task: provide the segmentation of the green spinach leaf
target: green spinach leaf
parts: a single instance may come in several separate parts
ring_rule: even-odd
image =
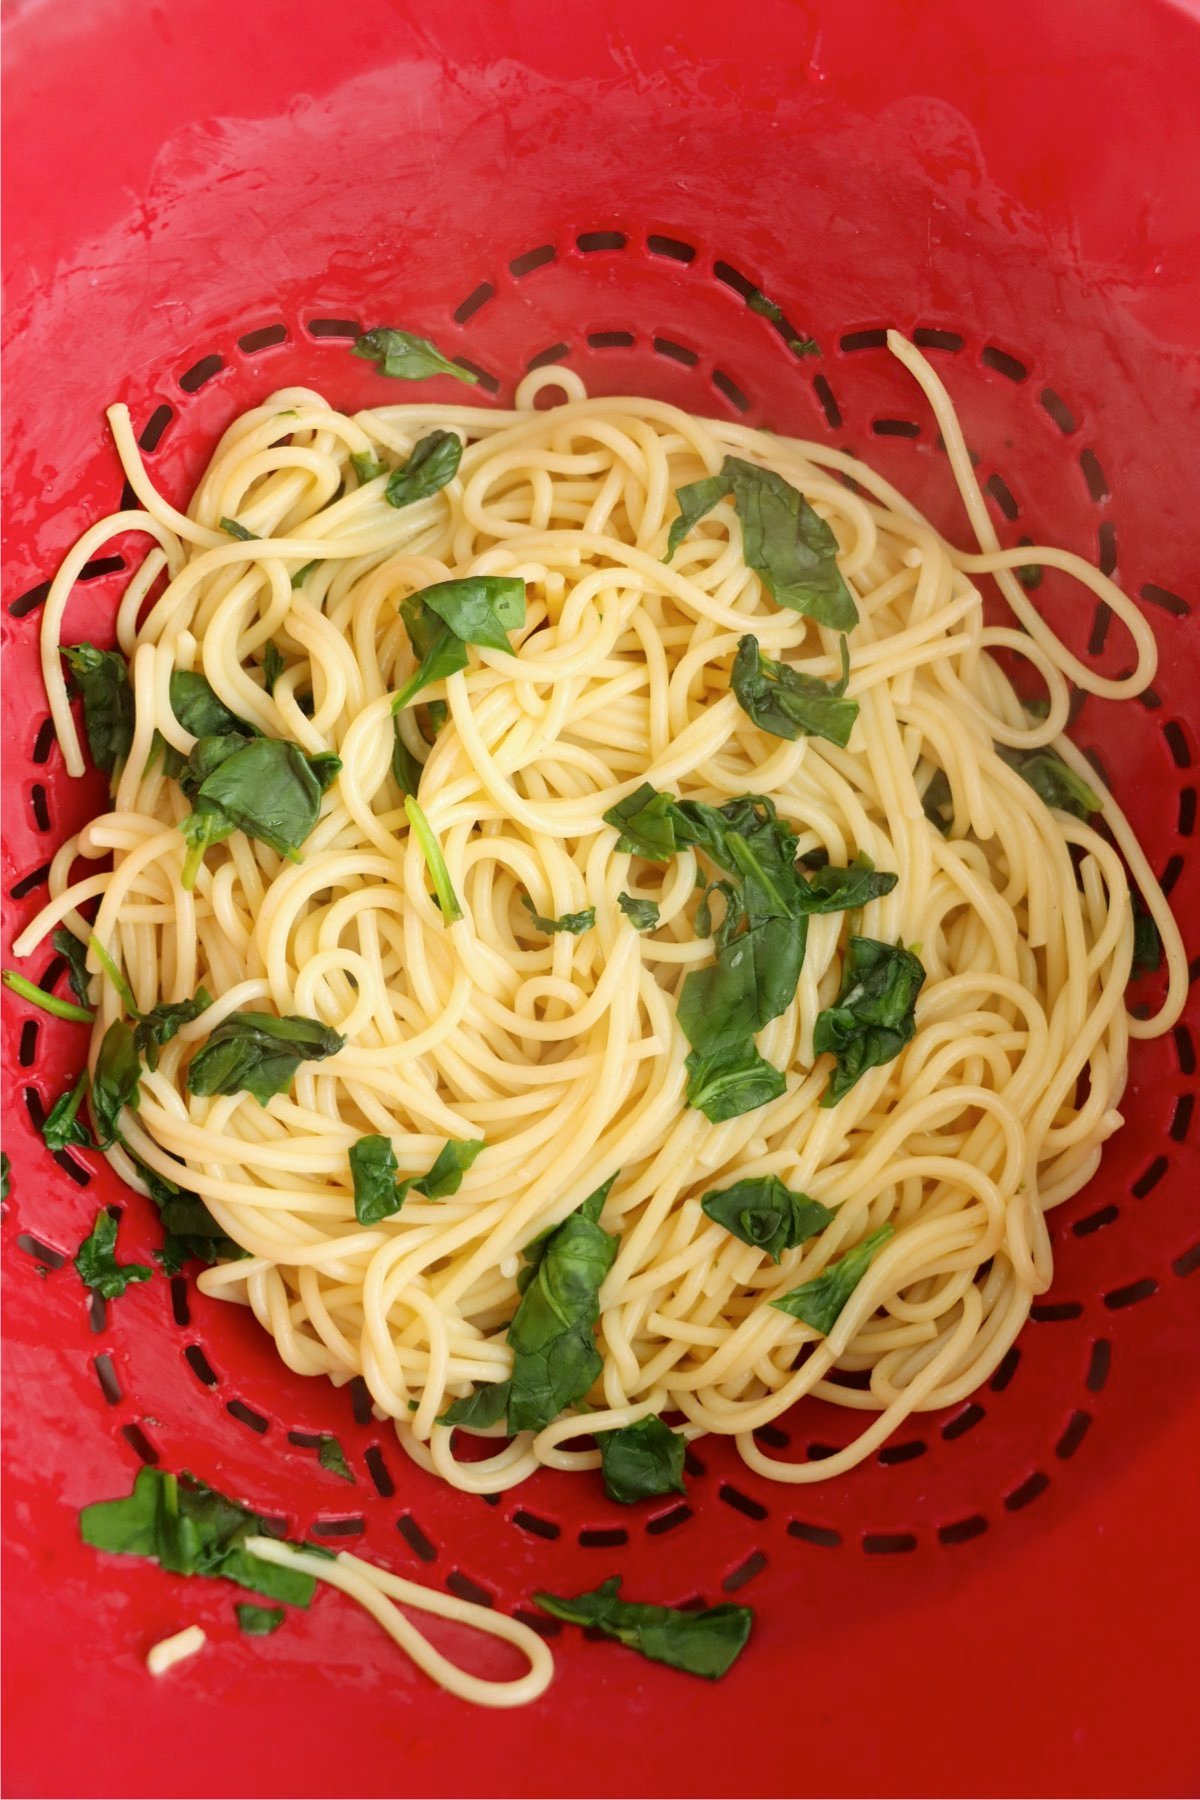
[[[533,924],[540,930],[548,934],[564,933],[578,936],[595,925],[595,909],[590,907],[577,912],[564,914],[557,918],[549,918],[538,914],[531,898],[527,895],[521,895],[522,904],[530,914]]]
[[[399,716],[393,719],[394,737],[391,765],[391,773],[401,793],[416,795],[424,766],[409,750],[401,734]]]
[[[715,962],[687,973],[677,1000],[677,1020],[694,1051],[708,1057],[739,1046],[787,1008],[795,994],[807,947],[807,917],[783,915],[757,919],[738,935],[720,935]],[[730,921],[728,913],[720,934],[726,934]]]
[[[1054,751],[1047,749],[1025,752],[1002,748],[999,755],[1029,784],[1048,807],[1064,811],[1085,822],[1101,809],[1101,801],[1085,780],[1074,772]]]
[[[845,749],[859,711],[858,701],[843,699],[849,675],[849,663],[845,637],[841,638],[842,674],[840,681],[832,685],[762,654],[756,638],[749,634],[740,639],[730,681],[740,705],[756,726],[780,738],[793,740],[803,736],[820,737]]]
[[[438,429],[417,442],[406,464],[392,472],[386,488],[386,499],[393,507],[400,508],[437,493],[449,483],[457,473],[463,450],[462,440],[455,432]]]
[[[621,911],[638,931],[652,930],[658,926],[660,921],[660,908],[658,903],[652,900],[636,898],[622,891],[618,896],[618,905]]]
[[[414,1179],[413,1186],[431,1200],[445,1199],[459,1191],[464,1173],[469,1170],[485,1145],[485,1140],[481,1137],[464,1140],[448,1140],[426,1176]]]
[[[617,1254],[618,1237],[603,1230],[597,1220],[611,1181],[539,1242],[535,1240],[537,1259],[506,1337],[514,1355],[507,1414],[509,1431],[540,1430],[568,1406],[583,1398],[601,1373],[603,1363],[595,1341],[600,1288]]]
[[[1156,971],[1161,965],[1163,958],[1163,946],[1161,936],[1152,916],[1141,901],[1138,895],[1133,898],[1134,924],[1134,940],[1131,973],[1135,975]]]
[[[834,1218],[832,1210],[801,1192],[788,1189],[776,1175],[745,1178],[724,1189],[711,1190],[701,1198],[702,1211],[744,1243],[765,1252],[777,1264],[785,1250],[792,1249],[823,1230]]]
[[[384,473],[387,465],[377,459],[369,452],[351,453],[350,461],[360,488]]]
[[[50,1015],[75,1022],[92,1022],[94,1015],[91,1009],[61,998],[41,988],[15,970],[4,970],[2,976],[3,984],[19,996]]]
[[[285,659],[272,639],[265,645],[262,667],[265,692],[273,697],[276,683],[286,667]],[[298,572],[303,576],[312,565],[307,565],[305,570]],[[293,577],[292,587],[298,585]]]
[[[686,1491],[683,1476],[686,1448],[685,1440],[652,1414],[628,1426],[598,1434],[605,1491],[609,1498],[624,1504],[633,1504],[645,1498]]]
[[[264,1106],[274,1095],[287,1091],[302,1060],[323,1060],[341,1050],[346,1039],[330,1028],[303,1016],[278,1017],[259,1011],[237,1011],[227,1016],[212,1032],[190,1063],[187,1074],[187,1089],[198,1095],[234,1094],[244,1089]]]
[[[849,937],[840,990],[835,1003],[818,1014],[814,1029],[814,1052],[833,1052],[838,1061],[821,1104],[828,1107],[844,1096],[869,1069],[891,1062],[915,1034],[915,1005],[926,975],[919,958],[902,948],[865,937]]]
[[[161,1002],[148,1012],[137,1014],[138,1022],[134,1031],[135,1046],[151,1070],[157,1069],[158,1050],[172,1039],[182,1025],[192,1022],[213,1003],[205,988],[201,987],[191,999],[175,1002]]]
[[[42,1135],[47,1148],[53,1153],[60,1152],[72,1145],[89,1146],[93,1140],[82,1120],[77,1115],[88,1084],[88,1076],[85,1068],[72,1089],[59,1096],[42,1124]]]
[[[317,1446],[318,1462],[323,1469],[333,1473],[349,1483],[354,1484],[356,1479],[349,1466],[339,1439],[333,1434],[323,1433]]]
[[[299,850],[318,820],[322,795],[341,769],[340,759],[326,752],[310,757],[292,742],[259,736],[248,741],[233,733],[198,738],[179,778],[194,807],[180,828],[189,846],[182,885],[191,887],[206,849],[239,830],[268,844],[276,852],[298,862]]]
[[[223,516],[219,521],[220,529],[235,539],[242,541],[260,541],[259,534],[252,531],[233,518]]]
[[[631,794],[603,814],[604,821],[619,830],[616,848],[619,852],[639,855],[648,860],[665,862],[675,855],[679,847],[675,829],[678,804],[670,794],[657,792],[649,782],[644,782]]]
[[[122,1020],[114,1020],[104,1033],[91,1081],[90,1107],[97,1134],[97,1147],[108,1149],[117,1139],[120,1113],[126,1106],[136,1110],[139,1103],[139,1081],[141,1070],[132,1028]]]
[[[953,809],[952,792],[948,776],[943,769],[937,768],[928,783],[922,798],[922,805],[925,816],[944,837],[948,834],[953,824]]]
[[[153,1271],[149,1266],[134,1263],[118,1264],[115,1255],[118,1227],[117,1220],[104,1208],[98,1212],[91,1233],[81,1244],[74,1258],[74,1265],[83,1283],[109,1300],[122,1296],[130,1283],[139,1283],[151,1279]]]
[[[801,1320],[824,1335],[828,1335],[877,1251],[894,1233],[894,1227],[885,1223],[816,1276],[771,1302],[774,1307]]]
[[[405,811],[433,881],[437,901],[445,922],[449,924],[462,919],[463,914],[453,887],[445,860],[436,836],[415,797],[410,793],[405,796]]]
[[[525,585],[515,578],[478,576],[434,584],[401,602],[400,612],[415,653],[420,659],[417,669],[393,700],[393,712],[401,712],[424,687],[468,667],[467,644],[474,644],[512,653],[508,633],[525,623]]]
[[[398,1179],[398,1164],[389,1138],[374,1133],[359,1138],[349,1151],[356,1217],[361,1224],[371,1225],[399,1211],[411,1189],[431,1200],[447,1198],[459,1190],[464,1175],[484,1147],[485,1139],[448,1140],[426,1175]]]
[[[715,1124],[757,1108],[781,1096],[787,1089],[784,1075],[760,1055],[752,1038],[706,1054],[693,1050],[685,1060],[687,1075],[686,1102],[700,1110]]]
[[[68,976],[69,984],[80,1006],[90,1011],[90,977],[87,967],[87,946],[66,927],[60,927],[55,930],[52,937],[53,948],[64,958],[68,966]]]
[[[444,357],[432,342],[403,330],[380,326],[360,336],[352,347],[352,354],[375,363],[379,373],[388,377],[406,380],[417,380],[443,373],[473,386],[478,380],[477,375]]]
[[[196,738],[229,734],[252,738],[258,735],[256,728],[232,712],[219,698],[203,674],[176,669],[170,676],[169,693],[171,709],[180,726]]]
[[[250,1603],[237,1602],[234,1609],[238,1627],[245,1635],[264,1636],[270,1635],[282,1625],[286,1616],[283,1608],[264,1607]]]
[[[810,875],[804,900],[805,911],[812,914],[821,914],[860,908],[892,891],[899,879],[895,873],[876,870],[870,858],[860,854],[850,866],[824,865]]]
[[[438,1419],[438,1423],[452,1426],[457,1425],[482,1431],[504,1420],[508,1410],[511,1383],[507,1380],[476,1387],[471,1393],[454,1401]]]
[[[190,1257],[208,1263],[243,1259],[248,1253],[226,1236],[200,1198],[154,1170],[126,1147],[127,1151],[138,1170],[158,1211],[165,1235],[162,1248],[152,1252],[167,1276],[177,1273]]]
[[[246,1538],[270,1533],[267,1521],[190,1476],[177,1477],[152,1466],[140,1469],[129,1497],[87,1506],[79,1513],[82,1541],[102,1551],[136,1555],[156,1560],[165,1569],[182,1575],[222,1576],[278,1602],[308,1607],[316,1587],[312,1575],[266,1562],[244,1548]]]
[[[651,1660],[712,1680],[721,1678],[732,1666],[749,1638],[754,1616],[750,1608],[727,1602],[701,1612],[620,1600],[620,1577],[612,1577],[592,1592],[570,1597],[538,1592],[534,1597],[543,1609],[561,1620],[596,1629]]]
[[[720,474],[676,490],[681,515],[671,526],[665,560],[669,562],[681,540],[700,518],[731,491],[741,525],[745,559],[778,605],[812,617],[819,623],[844,632],[858,623],[858,608],[837,564],[837,539],[800,492],[777,474],[738,458],[726,455]]]
[[[62,646],[62,652],[83,702],[84,725],[93,762],[97,768],[111,775],[128,754],[134,734],[135,704],[126,661],[118,651],[101,651],[87,642],[71,646]]]

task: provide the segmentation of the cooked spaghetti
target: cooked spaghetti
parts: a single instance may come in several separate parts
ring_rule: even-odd
[[[154,539],[120,606],[116,638],[129,663],[131,711],[111,809],[62,846],[52,864],[51,899],[17,942],[23,956],[60,922],[91,944],[92,1072],[113,1023],[178,1005],[115,1117],[111,1163],[134,1188],[196,1195],[229,1254],[198,1277],[205,1292],[249,1305],[290,1369],[343,1382],[359,1374],[411,1457],[458,1487],[495,1493],[543,1466],[593,1469],[607,1436],[656,1415],[680,1435],[731,1434],[749,1465],[785,1483],[830,1480],[870,1455],[909,1413],[959,1402],[993,1372],[1052,1275],[1045,1214],[1088,1182],[1120,1117],[1129,1039],[1164,1032],[1180,1012],[1187,974],[1178,930],[1129,824],[1065,734],[1070,684],[1115,699],[1144,690],[1156,668],[1152,630],[1110,580],[1070,552],[998,548],[948,396],[922,356],[895,333],[888,341],[933,406],[979,548],[959,553],[871,468],[839,452],[635,398],[591,399],[567,369],[529,374],[511,411],[409,404],[344,416],[303,388],[279,392],[229,426],[184,513],[157,495],[142,467],[125,408],[109,413],[120,458],[141,506],[93,526],[64,563],[45,606],[42,667],[68,769],[84,767],[59,657],[69,596],[82,564],[118,531]],[[222,802],[172,695],[180,671],[201,675],[236,743],[298,746],[313,815],[302,843],[235,828],[263,802],[254,771]],[[1101,679],[1059,643],[1016,578],[1024,563],[1063,570],[1107,603],[1131,638],[1133,674]],[[797,611],[751,551],[766,490],[802,497],[805,552],[837,606]],[[824,1461],[768,1457],[753,1435],[805,1394],[861,1413],[863,1430]],[[572,1217],[592,1231],[589,1305],[548,1289],[563,1335],[523,1343],[514,1321]],[[1165,946],[1167,995],[1153,1019],[1125,1010],[1136,924],[1132,882]],[[471,593],[524,597],[473,635],[436,611],[443,584],[478,581]],[[281,1085],[237,1074],[277,1055],[246,1017],[303,1025]],[[986,624],[977,576],[988,574],[1016,617],[1013,627]],[[871,1012],[873,969],[908,983],[908,1003]],[[1041,718],[1023,706],[1010,674],[1020,658],[1045,694]],[[784,689],[827,729],[777,727]],[[449,1412],[496,1446],[459,1457]],[[443,450],[456,471],[432,490],[416,477]],[[774,889],[747,843],[785,853]],[[1046,746],[1057,777],[1032,784],[1029,759]],[[744,982],[752,933],[768,950]]]

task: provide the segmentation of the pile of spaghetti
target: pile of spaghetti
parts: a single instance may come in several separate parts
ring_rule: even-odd
[[[529,375],[512,411],[404,404],[345,417],[307,389],[279,392],[229,426],[184,514],[150,486],[123,407],[109,417],[139,508],[98,523],[65,561],[44,611],[44,676],[69,770],[84,768],[60,653],[71,584],[102,542],[123,531],[154,540],[120,603],[116,653],[67,649],[94,755],[113,775],[113,807],[64,844],[19,955],[63,924],[86,946],[94,1129],[121,1177],[158,1201],[182,1248],[208,1257],[203,1290],[250,1306],[291,1369],[343,1382],[359,1374],[411,1457],[459,1487],[494,1493],[544,1465],[604,1469],[618,1499],[676,1488],[687,1437],[732,1434],[748,1464],[784,1482],[829,1480],[870,1454],[906,1415],[966,1397],[996,1367],[1052,1273],[1044,1214],[1088,1182],[1119,1119],[1129,1039],[1164,1031],[1179,1012],[1186,972],[1177,928],[1128,824],[1065,735],[1070,682],[1095,695],[1133,696],[1154,676],[1154,637],[1134,606],[1098,571],[1066,551],[998,549],[949,400],[924,359],[895,334],[890,345],[929,397],[980,548],[960,554],[868,467],[838,452],[634,399],[591,399],[563,368]],[[1134,673],[1102,680],[1056,640],[1016,576],[1032,562],[1067,572],[1108,603],[1132,640]],[[769,1458],[753,1435],[806,1393],[861,1413],[863,1428],[838,1454],[803,1464]],[[1140,1022],[1125,1010],[1137,921],[1131,881],[1163,939],[1169,979],[1161,1012]],[[987,626],[976,575],[992,575],[1016,621]],[[1025,663],[1042,705],[1025,707],[995,651]],[[403,360],[406,334],[378,332],[366,350]],[[496,1440],[457,1457],[455,1425]]]

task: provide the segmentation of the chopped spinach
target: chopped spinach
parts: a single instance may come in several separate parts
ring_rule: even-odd
[[[128,1010],[136,1016],[137,1010],[135,999],[127,981],[114,959],[109,953],[94,931],[89,937],[89,947],[100,963],[103,972]]]
[[[269,695],[273,696],[276,683],[286,666],[284,657],[272,639],[265,645],[262,667],[265,691]],[[302,580],[313,564],[309,564],[302,570],[298,572]],[[292,587],[299,585],[293,576]]]
[[[714,934],[715,962],[686,974],[677,1002],[677,1018],[690,1044],[688,1099],[716,1122],[766,1102],[784,1092],[781,1075],[762,1059],[753,1045],[753,1036],[792,1002],[805,957],[809,915],[860,907],[894,888],[896,875],[874,870],[869,858],[861,857],[849,868],[820,867],[809,881],[797,866],[797,834],[766,797],[747,794],[716,807],[692,800],[679,801],[646,783],[604,815],[621,833],[616,848],[660,861],[693,846],[716,864],[726,878],[706,884],[696,912],[696,932],[706,937],[712,928],[709,895],[718,891],[725,900],[724,918]]]
[[[137,1014],[138,1022],[134,1031],[135,1046],[152,1071],[157,1067],[158,1050],[172,1039],[182,1025],[192,1022],[213,1003],[205,988],[201,987],[192,998],[177,1002],[161,1002],[147,1012]]]
[[[467,645],[472,644],[512,653],[508,634],[523,625],[525,618],[525,584],[514,577],[474,576],[435,584],[422,590],[401,603],[401,615],[419,663],[417,668],[393,701],[393,712],[401,711],[426,686],[468,666]]]
[[[66,1091],[52,1106],[42,1125],[43,1140],[52,1153],[60,1152],[72,1145],[89,1146],[92,1141],[89,1131],[77,1114],[88,1085],[88,1076],[85,1068],[71,1090]]]
[[[456,1425],[479,1430],[484,1430],[504,1420],[509,1407],[510,1381],[504,1381],[479,1386],[466,1396],[454,1400],[436,1422],[446,1425]]]
[[[151,1279],[153,1271],[149,1266],[133,1263],[118,1264],[115,1256],[118,1228],[117,1220],[103,1207],[97,1214],[91,1233],[81,1244],[73,1260],[82,1282],[108,1299],[121,1297],[130,1283],[140,1283]]]
[[[319,1022],[302,1016],[278,1017],[259,1011],[236,1011],[217,1025],[190,1063],[187,1074],[187,1089],[198,1095],[232,1094],[245,1090],[264,1106],[273,1096],[288,1090],[301,1061],[322,1060],[341,1051],[345,1041],[341,1035]]]
[[[514,1354],[507,1413],[509,1431],[540,1430],[568,1406],[583,1398],[601,1373],[603,1363],[595,1341],[600,1288],[616,1256],[619,1238],[600,1227],[597,1216],[610,1183],[545,1237],[532,1276],[523,1293],[506,1338]]]
[[[816,1276],[771,1302],[774,1307],[799,1319],[824,1335],[828,1335],[857,1286],[876,1252],[894,1233],[894,1228],[888,1223],[873,1232]]]
[[[792,1249],[823,1230],[835,1216],[829,1208],[801,1192],[789,1189],[776,1175],[745,1178],[724,1189],[711,1190],[701,1198],[702,1211],[744,1243],[764,1251],[777,1264],[784,1250]]]
[[[891,1062],[915,1034],[915,1005],[926,974],[918,957],[898,946],[863,937],[849,937],[840,990],[835,1003],[818,1014],[814,1029],[814,1052],[834,1052],[838,1061],[821,1104],[828,1107],[842,1098],[869,1069]]]
[[[352,354],[375,363],[379,373],[388,377],[406,380],[417,380],[443,373],[473,386],[478,380],[478,375],[445,358],[431,341],[400,329],[379,326],[361,335],[352,347]]]
[[[751,311],[764,317],[774,324],[781,324],[784,319],[783,309],[758,289],[753,289],[746,297],[747,306]]]
[[[763,1058],[750,1038],[706,1054],[693,1050],[684,1061],[688,1077],[686,1092],[687,1103],[701,1111],[715,1124],[757,1108],[781,1096],[787,1090],[784,1074]]]
[[[579,935],[595,925],[595,909],[590,907],[577,912],[564,914],[557,918],[550,918],[537,914],[533,900],[527,895],[521,895],[522,904],[530,913],[533,924],[540,930],[549,934],[564,933]]]
[[[158,1173],[125,1147],[138,1170],[158,1211],[165,1235],[162,1247],[152,1253],[167,1275],[175,1274],[190,1257],[209,1264],[243,1258],[247,1253],[224,1233],[200,1197]]]
[[[649,782],[643,782],[635,791],[603,814],[604,821],[619,830],[616,848],[619,852],[639,855],[648,860],[665,861],[675,855],[679,847],[675,828],[678,804],[671,795],[656,791]]]
[[[463,914],[453,887],[445,860],[436,836],[412,793],[405,795],[405,810],[433,881],[437,901],[445,922],[449,924],[462,919]]]
[[[175,669],[170,675],[169,694],[171,709],[180,726],[196,738],[233,734],[248,738],[259,735],[255,727],[232,712],[219,698],[203,674]]]
[[[463,450],[462,440],[455,432],[438,429],[418,441],[405,464],[391,473],[386,490],[386,499],[392,507],[400,508],[437,493],[457,474]]]
[[[369,452],[351,453],[350,460],[360,488],[384,473],[387,465],[379,461]]]
[[[391,762],[391,773],[401,793],[416,795],[424,766],[409,750],[401,734],[399,716],[393,719],[394,738]]]
[[[411,1189],[431,1200],[447,1198],[459,1190],[463,1177],[484,1147],[485,1139],[448,1140],[427,1173],[398,1180],[398,1165],[390,1139],[382,1135],[368,1134],[359,1138],[348,1152],[354,1190],[355,1216],[361,1224],[370,1225],[399,1211]]]
[[[681,515],[671,526],[665,560],[669,562],[682,539],[696,522],[731,491],[741,525],[745,558],[775,602],[840,631],[849,631],[858,621],[857,605],[837,565],[837,541],[832,531],[797,489],[774,472],[728,455],[719,474],[688,485],[675,492]]]
[[[644,931],[656,928],[660,921],[660,908],[658,903],[652,900],[636,898],[622,891],[618,896],[618,905],[621,911],[638,931]]]
[[[927,819],[944,837],[950,830],[953,823],[952,792],[948,776],[943,769],[937,768],[928,783],[922,798],[923,810]]]
[[[19,996],[52,1016],[76,1022],[92,1022],[94,1015],[91,1009],[61,998],[43,989],[15,970],[4,970],[1,978],[4,985]]]
[[[153,1466],[140,1469],[129,1497],[88,1505],[79,1513],[82,1541],[105,1552],[131,1554],[156,1560],[162,1568],[182,1575],[222,1576],[278,1602],[308,1607],[316,1587],[312,1575],[265,1561],[244,1548],[246,1538],[269,1534],[266,1521],[191,1476],[169,1474]]]
[[[1134,924],[1134,940],[1131,973],[1135,975],[1156,971],[1161,965],[1163,957],[1163,946],[1161,936],[1152,916],[1141,901],[1138,895],[1133,898]]]
[[[317,1449],[319,1465],[324,1469],[335,1474],[349,1483],[354,1484],[356,1479],[347,1462],[344,1451],[338,1438],[334,1434],[324,1433],[320,1437]]]
[[[294,861],[299,861],[299,849],[317,823],[322,795],[340,771],[341,760],[328,752],[309,756],[292,742],[259,736],[249,740],[231,732],[197,739],[179,779],[194,808],[180,827],[189,848],[182,879],[186,888],[193,884],[206,849],[239,829]]]
[[[58,927],[52,935],[53,948],[67,961],[69,984],[81,1007],[90,1010],[90,977],[87,967],[87,946],[67,927]]]
[[[538,1592],[534,1597],[539,1605],[557,1619],[595,1629],[652,1660],[714,1681],[725,1675],[747,1643],[753,1622],[753,1611],[748,1607],[727,1603],[701,1611],[622,1601],[619,1597],[620,1577],[612,1577],[592,1592],[570,1597]]]
[[[870,858],[860,853],[853,864],[846,866],[824,864],[810,875],[804,900],[805,910],[813,915],[860,908],[892,891],[899,879],[894,873],[876,870]]]
[[[841,638],[842,676],[834,685],[763,655],[754,636],[741,637],[731,676],[731,685],[738,702],[756,726],[780,738],[792,740],[802,736],[819,736],[845,749],[859,711],[858,702],[843,698],[850,671],[845,637]]]
[[[238,1627],[244,1634],[254,1636],[268,1636],[282,1625],[286,1616],[284,1608],[266,1607],[249,1603],[237,1602],[234,1609]]]
[[[111,774],[128,754],[134,734],[135,704],[126,661],[118,651],[102,651],[87,642],[71,646],[62,646],[62,653],[71,672],[75,687],[82,697],[85,729],[93,762],[102,771]]]
[[[101,1043],[91,1081],[90,1108],[96,1129],[98,1148],[107,1149],[117,1140],[120,1113],[126,1106],[136,1109],[139,1103],[139,1081],[141,1070],[132,1028],[122,1020],[114,1020],[107,1029]]]
[[[235,539],[242,541],[260,541],[259,534],[252,531],[233,518],[223,516],[219,521],[220,529]]]
[[[1089,784],[1073,770],[1052,750],[1047,748],[1024,752],[1001,747],[1000,755],[1034,790],[1047,806],[1064,811],[1085,822],[1101,809],[1101,801]]]
[[[647,1497],[686,1492],[683,1476],[686,1447],[684,1438],[673,1431],[656,1415],[652,1414],[628,1426],[598,1434],[605,1491],[611,1499],[624,1504],[633,1504]]]

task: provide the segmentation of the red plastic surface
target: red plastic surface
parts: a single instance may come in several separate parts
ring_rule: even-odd
[[[555,347],[600,390],[647,392],[841,443],[869,456],[962,535],[927,413],[878,342],[887,323],[922,332],[959,403],[1005,542],[1046,534],[1110,566],[1158,625],[1163,666],[1142,706],[1085,702],[1076,724],[1139,825],[1196,956],[1200,637],[1194,481],[1200,426],[1200,11],[1161,0],[1020,0],[1004,7],[867,0],[448,5],[362,0],[354,7],[16,0],[8,7],[3,954],[44,893],[37,872],[100,793],[65,780],[36,675],[37,591],[83,524],[115,507],[122,483],[102,423],[105,403],[127,400],[157,482],[178,500],[226,420],[272,387],[303,379],[345,406],[396,398],[328,322],[403,323],[479,366],[504,397],[531,360]],[[839,1483],[787,1490],[756,1480],[723,1443],[702,1443],[687,1505],[609,1506],[595,1481],[545,1476],[494,1504],[443,1489],[414,1468],[349,1393],[287,1375],[248,1316],[156,1278],[92,1319],[71,1267],[44,1274],[121,1190],[92,1153],[50,1164],[30,1121],[80,1061],[80,1032],[5,1000],[3,1054],[13,1191],[4,1215],[7,1791],[43,1795],[1187,1793],[1200,1775],[1194,1720],[1195,1512],[1200,1442],[1200,1003],[1194,987],[1184,1022],[1164,1040],[1135,1047],[1122,1131],[1092,1186],[1053,1218],[1056,1283],[991,1386],[952,1413],[918,1416],[875,1461]],[[505,1609],[621,1571],[629,1593],[669,1601],[736,1590],[759,1614],[751,1652],[715,1690],[563,1632],[554,1688],[529,1712],[482,1717],[434,1689],[335,1594],[264,1642],[237,1637],[229,1588],[99,1559],[77,1542],[77,1507],[127,1489],[140,1457],[191,1469],[260,1508],[438,1585],[476,1584]],[[1070,643],[1117,671],[1121,635],[1049,577],[1039,595]],[[71,601],[70,631],[104,636],[123,577],[101,563]],[[206,1652],[159,1683],[144,1672],[147,1646],[194,1618],[209,1630]],[[786,1457],[839,1442],[853,1420],[810,1405],[787,1420]],[[802,363],[744,299],[748,283],[767,292],[825,353]],[[357,1477],[353,1489],[316,1465],[311,1436],[336,1431]],[[130,1197],[122,1248],[144,1258],[156,1238],[147,1207]]]

